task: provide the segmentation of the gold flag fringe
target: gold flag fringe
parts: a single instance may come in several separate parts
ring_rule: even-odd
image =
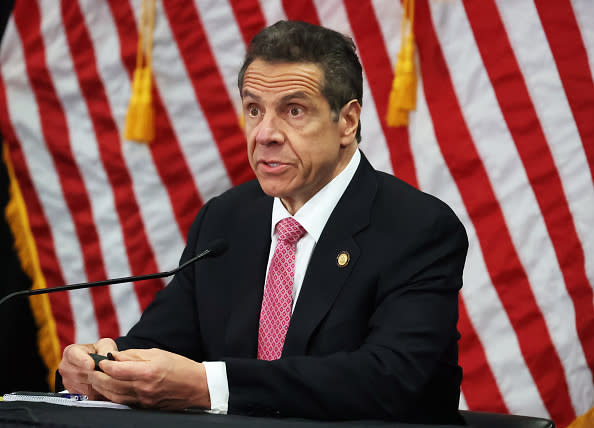
[[[41,271],[37,249],[31,231],[26,208],[14,171],[9,152],[8,145],[3,144],[3,158],[7,168],[9,179],[9,201],[6,207],[5,215],[14,237],[15,245],[23,270],[32,280],[34,289],[41,289],[46,288],[46,283]],[[37,337],[40,355],[49,370],[48,377],[48,385],[53,391],[55,383],[55,374],[61,358],[61,351],[54,319],[51,310],[48,295],[38,295],[29,297],[30,304],[38,329]]]

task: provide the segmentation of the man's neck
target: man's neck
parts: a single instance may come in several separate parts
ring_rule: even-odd
[[[358,144],[355,143],[344,148],[343,159],[336,168],[336,170],[329,180],[307,199],[303,201],[289,198],[280,198],[280,200],[285,209],[293,216],[307,203],[319,193],[325,187],[339,176],[351,162],[355,153],[358,152]]]

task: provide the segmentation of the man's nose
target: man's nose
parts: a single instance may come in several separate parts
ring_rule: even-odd
[[[283,142],[284,138],[280,126],[279,120],[275,115],[271,114],[265,114],[263,118],[259,124],[256,135],[255,140],[257,144],[270,144],[275,143],[279,144]]]

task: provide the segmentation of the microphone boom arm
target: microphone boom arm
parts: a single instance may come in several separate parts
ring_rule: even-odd
[[[9,294],[0,299],[0,306],[5,302],[15,297],[25,295],[29,296],[54,292],[80,289],[106,285],[138,281],[165,277],[173,275],[196,261],[209,255],[217,255],[226,249],[226,244],[219,240],[211,244],[210,248],[204,250],[176,268],[168,271],[156,273],[137,276],[131,276],[112,279],[108,279],[90,283],[87,282],[48,288],[29,290],[21,290]]]

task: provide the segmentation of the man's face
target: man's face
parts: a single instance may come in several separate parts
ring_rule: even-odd
[[[322,93],[323,72],[313,63],[270,63],[256,59],[246,70],[243,82],[242,100],[249,161],[264,192],[271,196],[279,197],[289,212],[293,214],[318,191],[343,170],[356,149],[355,133],[360,113],[360,105],[355,101],[348,103],[341,111],[337,121]]]

